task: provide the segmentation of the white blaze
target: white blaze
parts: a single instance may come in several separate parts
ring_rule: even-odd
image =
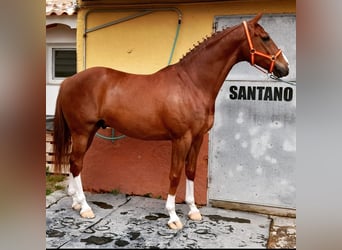
[[[282,53],[282,54],[286,62],[289,64],[289,62],[287,58],[283,52]]]

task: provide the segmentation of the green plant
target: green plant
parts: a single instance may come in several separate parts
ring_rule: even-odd
[[[66,175],[60,174],[56,174],[50,173],[48,172],[48,168],[46,168],[46,195],[48,195],[52,193],[57,190],[61,190],[65,188],[64,186],[60,184],[60,183],[66,179]]]
[[[113,189],[110,193],[114,194],[112,195],[116,195],[120,194],[120,190],[118,189]]]
[[[152,198],[152,193],[147,193],[142,196],[144,197]]]

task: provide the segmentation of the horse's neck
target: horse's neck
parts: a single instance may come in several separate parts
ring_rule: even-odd
[[[204,42],[203,46],[200,45],[191,52],[183,59],[179,62],[179,66],[184,70],[195,85],[209,95],[214,102],[220,89],[229,72],[234,65],[243,59],[241,56],[241,44],[243,41],[243,36],[241,33],[240,27],[236,27],[231,30],[225,30],[223,34],[218,34]]]

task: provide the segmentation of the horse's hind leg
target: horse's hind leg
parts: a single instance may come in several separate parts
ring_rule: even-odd
[[[83,191],[82,183],[80,174],[74,178],[72,174],[70,174],[68,194],[72,196],[73,201],[72,206],[72,208],[76,210],[80,210],[80,215],[84,218],[94,218],[95,216],[90,207],[87,203]]]
[[[190,210],[188,214],[189,218],[192,220],[197,220],[197,221],[202,219],[202,217],[199,210],[198,209],[195,204],[194,193],[194,181],[196,172],[197,160],[201,145],[202,145],[203,137],[204,136],[200,136],[195,139],[194,139],[189,152],[187,160],[185,172],[186,172],[186,189],[185,200],[186,202],[189,206]]]
[[[83,159],[86,152],[89,147],[94,136],[95,132],[93,132],[88,135],[80,135],[72,134],[72,150],[70,158],[70,168],[69,185],[68,192],[72,197],[73,201],[72,206],[75,210],[80,210],[80,215],[84,218],[94,218],[95,216],[91,208],[87,203],[83,190],[81,178],[80,174],[83,166]]]

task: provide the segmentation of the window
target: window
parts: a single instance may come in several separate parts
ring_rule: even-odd
[[[47,46],[47,84],[60,84],[64,79],[77,73],[76,54],[76,50],[75,45],[69,44],[51,44]]]
[[[54,48],[53,51],[53,78],[55,79],[68,77],[76,73],[76,50],[74,49],[60,49]]]

